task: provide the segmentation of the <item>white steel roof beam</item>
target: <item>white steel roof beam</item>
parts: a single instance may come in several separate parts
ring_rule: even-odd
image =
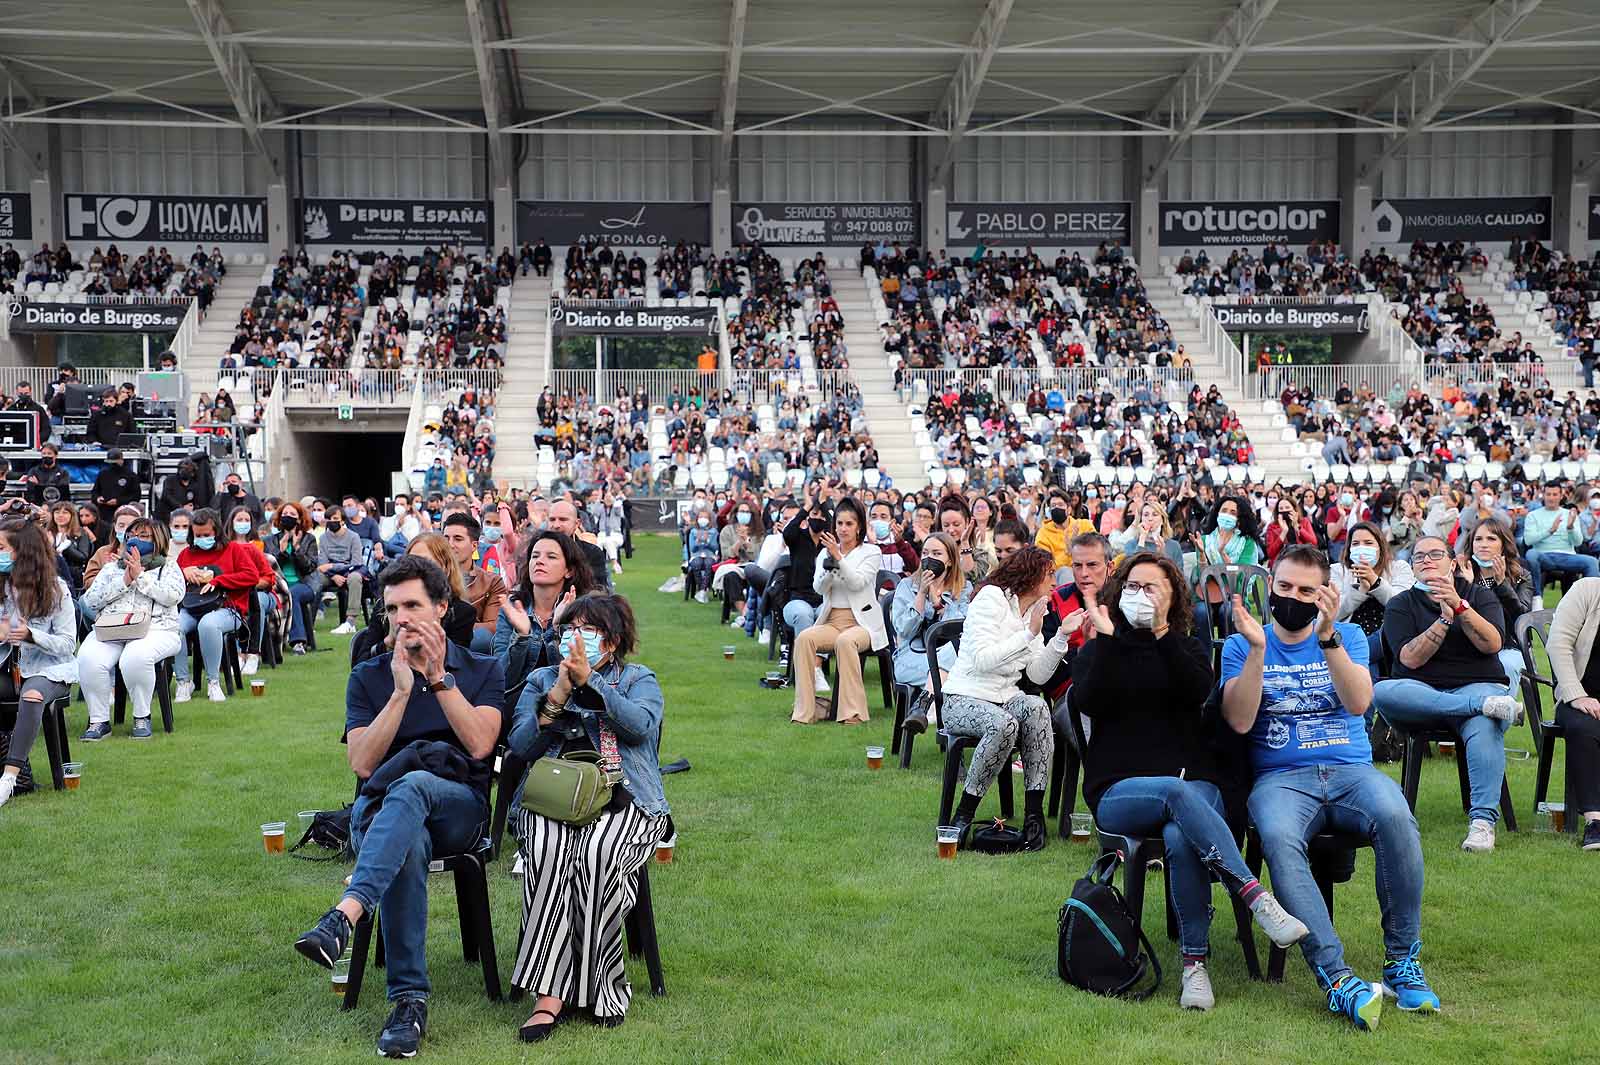
[[[501,131],[509,116],[505,106],[509,95],[503,85],[498,63],[490,45],[499,38],[486,19],[482,0],[465,0],[466,20],[472,41],[493,171],[501,181],[509,178],[512,158],[508,140]]]
[[[262,133],[262,125],[280,113],[243,45],[226,39],[234,32],[219,0],[188,0],[189,7],[239,117],[242,130],[266,165],[273,179],[281,179],[281,166]]]
[[[929,124],[949,130],[948,139],[930,168],[929,183],[934,186],[944,186],[960,141],[965,135],[990,65],[1000,45],[1014,0],[990,0],[973,35],[969,50],[965,52],[952,77],[940,105],[930,117]]]
[[[730,0],[728,24],[728,47],[725,53],[718,110],[715,123],[720,130],[714,162],[713,179],[718,188],[731,188],[731,160],[737,109],[738,90],[748,12],[748,0]]]

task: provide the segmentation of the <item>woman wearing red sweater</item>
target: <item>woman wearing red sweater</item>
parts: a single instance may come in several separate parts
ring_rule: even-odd
[[[1273,517],[1266,530],[1266,555],[1269,569],[1273,564],[1284,547],[1294,544],[1318,545],[1318,537],[1311,519],[1298,511],[1292,498],[1285,497],[1279,499],[1275,505]]]
[[[184,638],[197,631],[208,682],[207,696],[213,703],[226,700],[219,678],[225,635],[240,628],[249,611],[249,598],[260,577],[249,547],[239,542],[226,542],[219,536],[220,520],[217,511],[203,507],[192,514],[189,543],[177,558],[186,582],[186,594],[179,611],[179,629]],[[191,700],[194,689],[188,653],[175,656],[176,703]]]

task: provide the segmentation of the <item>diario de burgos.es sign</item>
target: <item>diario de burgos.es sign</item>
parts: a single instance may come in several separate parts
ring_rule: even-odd
[[[562,304],[558,300],[552,322],[552,330],[556,336],[581,335],[692,335],[712,336],[716,331],[717,311],[713,308],[675,307],[652,307],[631,304],[619,306]]]
[[[1232,332],[1269,332],[1326,334],[1363,333],[1369,329],[1369,311],[1366,303],[1328,303],[1293,302],[1289,303],[1214,303],[1211,308],[1225,330]]]
[[[37,303],[29,301],[14,301],[9,305],[10,329],[15,333],[81,332],[94,333],[170,333],[178,329],[189,309],[186,303]]]

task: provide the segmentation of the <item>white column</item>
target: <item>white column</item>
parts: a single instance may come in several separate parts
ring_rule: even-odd
[[[947,247],[948,236],[947,187],[929,186],[926,190],[924,202],[923,249],[938,251]]]
[[[300,233],[296,211],[286,183],[278,182],[267,186],[267,222],[266,227],[267,253],[269,262],[281,251],[299,243]]]
[[[53,201],[55,190],[48,174],[31,179],[29,186],[31,205],[32,245],[36,248],[41,244],[49,244],[53,246],[59,242],[60,236],[55,231],[53,222],[54,218]],[[25,246],[22,254],[27,255]]]
[[[515,198],[512,186],[508,183],[496,184],[492,192],[492,246],[489,250],[491,255],[497,254],[501,248],[508,247],[515,251],[517,245],[515,228],[516,224]]]
[[[1373,175],[1360,176],[1366,163],[1378,150],[1377,138],[1367,135],[1338,137],[1338,177],[1340,204],[1340,247],[1351,259],[1357,259],[1373,246],[1375,235],[1373,227]]]
[[[713,252],[717,255],[724,255],[731,251],[733,245],[732,228],[732,211],[731,190],[726,187],[713,188],[711,203],[711,227]]]
[[[1588,208],[1590,189],[1589,179],[1575,180],[1574,136],[1570,130],[1552,131],[1552,215],[1551,244],[1555,248],[1580,257],[1584,256],[1588,239]]]

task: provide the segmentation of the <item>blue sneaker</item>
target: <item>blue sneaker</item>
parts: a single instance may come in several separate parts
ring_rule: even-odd
[[[1383,967],[1382,991],[1384,995],[1395,998],[1399,1009],[1406,1012],[1439,1012],[1442,1008],[1440,999],[1427,982],[1418,960],[1421,944],[1420,940],[1413,943],[1406,957],[1388,960]]]
[[[1381,993],[1375,991],[1370,983],[1362,980],[1352,973],[1347,975],[1336,984],[1330,984],[1325,973],[1319,968],[1317,974],[1326,988],[1327,996],[1327,1007],[1330,1012],[1346,1016],[1358,1030],[1375,1031],[1379,1023],[1383,1000]]]

